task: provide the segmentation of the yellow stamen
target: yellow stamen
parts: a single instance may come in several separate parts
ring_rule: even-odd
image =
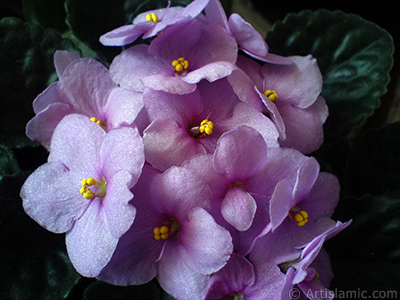
[[[171,63],[173,64],[172,65],[175,69],[175,75],[178,76],[184,75],[187,74],[187,70],[189,66],[189,62],[185,59],[182,57],[181,57]]]
[[[247,299],[246,296],[240,293],[236,292],[233,293],[229,295],[229,300],[236,300],[243,299]]]
[[[86,178],[88,179],[83,179],[81,183],[82,187],[80,188],[80,192],[83,196],[83,197],[87,199],[91,199],[94,197],[104,197],[106,193],[106,184],[105,180],[101,181],[97,180],[93,178]],[[88,187],[90,186],[94,186],[95,187],[95,191],[94,191]]]
[[[316,272],[314,278],[314,279],[318,279],[320,276],[318,272]]]
[[[278,96],[276,92],[273,90],[269,90],[269,89],[265,91],[264,94],[265,95],[273,102],[277,100],[278,100]]]
[[[154,237],[156,240],[160,240],[162,239],[164,240],[168,238],[169,236],[169,228],[166,226],[164,225],[160,227],[155,227],[153,231],[154,235]]]
[[[87,199],[92,199],[94,197],[94,193],[93,192],[90,188],[86,187],[82,187],[80,190],[80,192],[86,200]]]
[[[206,133],[207,135],[211,135],[213,132],[214,125],[213,122],[206,119],[201,122],[200,127],[199,129],[200,133]]]
[[[295,206],[290,210],[289,215],[290,219],[296,222],[297,225],[300,226],[300,227],[305,225],[308,221],[308,213],[305,211],[300,209],[299,207]],[[295,213],[294,217],[292,214],[294,214]]]
[[[164,222],[161,227],[155,227],[153,231],[154,235],[155,240],[165,240],[169,238],[171,236],[175,236],[180,233],[179,232],[180,227],[178,222],[175,219],[171,218]]]
[[[102,128],[106,130],[106,123],[99,120],[94,117],[90,118],[91,121],[97,124],[102,127]]]
[[[207,135],[211,135],[213,132],[214,126],[213,122],[208,120],[209,119],[206,119],[202,121],[199,126],[195,126],[189,129],[189,133],[193,138],[200,139],[206,136]]]
[[[151,14],[147,14],[146,17],[146,21],[152,21],[153,23],[157,23],[159,21],[158,16],[154,13],[149,13]]]

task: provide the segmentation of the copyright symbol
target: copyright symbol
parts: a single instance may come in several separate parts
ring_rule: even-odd
[[[289,293],[289,297],[294,300],[299,299],[300,297],[300,290],[296,289],[290,289]]]

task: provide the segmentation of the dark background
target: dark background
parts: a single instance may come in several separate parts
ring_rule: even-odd
[[[346,13],[358,15],[364,19],[372,22],[384,29],[393,37],[395,49],[394,56],[394,65],[390,73],[391,81],[388,87],[388,92],[381,98],[382,104],[376,111],[373,117],[368,119],[368,127],[378,128],[387,123],[391,123],[400,119],[400,93],[395,91],[399,90],[400,58],[399,50],[400,46],[400,1],[393,0],[369,1],[295,1],[277,0],[279,1],[251,0],[256,11],[266,17],[272,24],[277,21],[283,20],[288,13],[296,13],[305,10],[315,11],[321,9],[326,9],[331,11],[338,10],[342,11]]]

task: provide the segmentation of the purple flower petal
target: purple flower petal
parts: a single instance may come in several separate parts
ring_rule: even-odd
[[[75,107],[78,107],[81,111],[85,111],[88,115],[92,114],[97,117],[102,117],[102,108],[106,105],[107,95],[111,88],[116,87],[116,85],[110,78],[107,68],[99,62],[90,58],[82,58],[72,63],[64,70],[63,75],[59,82],[60,93],[64,94],[69,98],[69,103]]]
[[[143,98],[149,117],[151,120],[168,118],[176,121],[179,125],[184,127],[188,126],[198,114],[200,114],[208,103],[203,100],[198,91],[185,95],[172,94],[160,91],[154,91],[149,89],[144,92]]]
[[[141,80],[146,76],[165,73],[164,69],[169,68],[169,65],[163,60],[155,56],[148,54],[148,45],[136,45],[122,52],[114,58],[113,62],[111,63],[109,72],[112,79],[122,87],[140,92],[144,91],[144,86]]]
[[[100,157],[102,165],[103,174],[102,175],[106,177],[111,177],[118,172],[122,170],[127,170],[133,177],[133,184],[136,182],[140,175],[145,161],[144,154],[144,148],[142,139],[137,130],[129,127],[123,127],[121,128],[112,130],[105,136],[100,149]]]
[[[278,94],[279,103],[290,104],[299,108],[304,109],[308,107],[314,103],[321,92],[322,88],[322,76],[318,67],[316,59],[309,55],[304,57],[296,56],[291,56],[290,58],[295,64],[283,66],[281,65],[266,64],[262,67],[262,71],[264,78],[264,83],[261,92],[263,92],[268,89],[275,90]]]
[[[259,111],[264,111],[264,106],[259,95],[256,91],[257,89],[255,84],[251,78],[241,69],[239,68],[235,70],[227,77],[235,93],[240,99],[242,101],[248,104],[255,109]]]
[[[305,109],[300,109],[290,105],[284,105],[279,107],[279,111],[285,123],[285,131],[286,135],[285,139],[280,139],[281,146],[285,147],[289,147],[297,149],[303,153],[310,153],[318,149],[323,142],[324,137],[323,124],[321,121],[321,117],[316,109],[313,105]]]
[[[255,280],[255,274],[253,265],[243,256],[239,254],[234,252],[231,256],[226,266],[216,273],[211,276],[210,287],[206,299],[223,299],[228,296],[235,291],[240,291],[246,286],[250,286],[254,284]]]
[[[203,275],[192,268],[193,261],[182,260],[182,252],[185,250],[181,247],[177,249],[174,247],[166,247],[163,258],[160,262],[157,278],[162,288],[169,294],[178,300],[183,300],[188,299],[199,300],[203,299],[206,293],[210,275]]]
[[[288,213],[293,206],[293,202],[287,201],[287,199],[292,199],[292,191],[293,187],[288,181],[284,179],[277,184],[274,190],[270,203],[270,207],[271,215],[270,215],[272,230],[276,229],[283,221],[288,215]]]
[[[203,11],[210,1],[211,0],[194,0],[196,1],[192,1],[190,4],[186,6],[182,12],[182,16],[194,18],[201,14],[202,10]]]
[[[117,128],[123,126],[131,125],[135,120],[139,114],[143,107],[142,94],[137,92],[118,87],[113,89],[112,89],[108,96],[107,105],[105,109],[105,113],[107,120],[107,129]]]
[[[284,282],[284,274],[282,273],[277,265],[267,262],[255,263],[254,266],[256,277],[256,281],[254,285],[247,288],[248,292],[246,293],[255,299],[270,299],[281,300],[280,295],[280,291],[282,290]]]
[[[331,217],[340,197],[340,186],[337,177],[332,174],[325,172],[321,172],[311,190],[307,196],[307,198],[302,201],[302,209],[303,209],[311,213],[309,217],[313,218],[317,218],[321,216],[326,216]]]
[[[192,84],[197,83],[204,79],[208,80],[209,82],[213,82],[219,79],[227,76],[231,74],[231,72],[237,67],[233,63],[229,62],[221,61],[213,62],[208,64],[189,73],[186,76],[182,77],[182,81]]]
[[[159,173],[152,168],[146,165],[137,185],[132,189],[135,196],[134,201],[137,213],[133,225],[120,239],[114,254],[110,261],[107,265],[97,277],[101,280],[116,285],[137,285],[146,283],[153,279],[157,274],[158,266],[156,262],[160,256],[163,244],[153,238],[153,229],[164,221],[157,214],[157,210],[154,209],[155,205],[149,193],[149,186],[155,175]]]
[[[227,30],[229,30],[228,20],[223,7],[219,0],[210,0],[208,4],[205,8],[206,19],[209,24],[217,24],[221,26]]]
[[[50,146],[51,139],[53,135],[54,129],[65,116],[74,113],[75,111],[69,104],[65,103],[53,103],[40,112],[33,118],[29,121],[26,127],[26,134],[31,140],[39,142],[44,147],[49,150]]]
[[[229,188],[221,204],[221,212],[225,220],[230,224],[240,231],[244,231],[248,229],[251,225],[257,208],[257,205],[253,197],[248,193],[237,187],[232,187],[234,188]]]
[[[63,119],[56,128],[53,135],[51,150],[48,161],[59,161],[63,163],[72,171],[81,174],[81,180],[85,178],[91,177],[96,175],[98,171],[101,162],[99,152],[100,146],[104,137],[106,134],[104,130],[85,116],[74,114],[70,114]]]
[[[182,229],[180,242],[185,251],[182,259],[186,260],[190,264],[190,268],[199,273],[206,275],[216,272],[224,266],[228,260],[233,249],[231,236],[225,228],[215,223],[215,222],[211,215],[202,208],[195,208],[188,213],[187,218],[181,225]]]
[[[130,227],[135,219],[136,211],[135,207],[128,202],[133,199],[133,194],[129,191],[132,186],[132,176],[128,171],[122,170],[114,175],[112,178],[107,181],[107,193],[103,200],[102,204],[105,215],[105,222],[110,234],[114,237],[119,239]]]
[[[293,191],[293,199],[304,199],[310,191],[314,185],[320,173],[320,165],[316,159],[309,159],[303,164],[301,166],[298,171],[295,185]],[[298,203],[294,203],[294,205]]]
[[[91,203],[86,211],[70,231],[67,232],[66,237],[66,242],[68,254],[72,263],[79,273],[85,276],[90,277],[97,276],[104,267],[110,260],[113,253],[118,242],[118,238],[113,236],[109,230],[106,221],[105,212],[102,208],[101,199],[98,198],[91,202]]]
[[[155,25],[150,22],[146,22],[133,25],[131,24],[122,26],[111,31],[99,37],[99,42],[105,46],[124,46],[129,44],[133,42],[138,38],[145,32]]]
[[[285,65],[289,65],[293,64],[293,61],[288,57],[286,57],[270,53],[269,53],[265,56],[260,56],[256,54],[250,52],[244,49],[242,51],[249,55],[258,60],[272,64]]]
[[[217,173],[223,174],[232,181],[241,181],[249,178],[261,169],[264,169],[267,163],[267,145],[259,132],[248,126],[240,126],[222,135],[218,141],[216,149],[214,153],[214,167]]]
[[[21,189],[21,197],[23,200],[23,206],[27,214],[42,226],[48,230],[57,233],[62,233],[71,229],[74,225],[76,220],[80,218],[90,203],[90,201],[83,198],[79,192],[79,188],[75,189],[71,188],[75,185],[79,187],[81,179],[75,177],[65,165],[60,162],[50,162],[41,166],[28,177]]]
[[[261,113],[262,112],[257,111],[245,103],[239,102],[235,107],[233,114],[231,118],[225,121],[223,125],[228,128],[234,128],[238,126],[246,125],[252,128],[257,130],[263,137],[265,142],[269,148],[275,148],[280,146],[277,141],[279,134],[276,127],[271,120]]]
[[[74,53],[68,51],[62,50],[57,50],[54,55],[54,64],[57,74],[59,78],[63,76],[62,75],[64,71],[68,66],[69,65],[75,61],[82,58],[80,56]]]
[[[187,159],[197,154],[206,153],[206,152],[202,145],[196,142],[196,140],[190,137],[186,128],[183,128],[174,121],[169,119],[157,119],[151,123],[144,132],[143,138],[144,142],[146,160],[152,165],[160,170],[165,170],[174,165],[180,165]]]
[[[241,49],[243,49],[250,53],[254,53],[258,56],[263,57],[268,54],[268,46],[262,36],[247,22],[239,15],[235,13],[229,16],[229,26],[232,33]]]
[[[210,198],[211,192],[208,186],[190,171],[186,169],[177,167],[172,167],[160,175],[157,175],[151,183],[150,188],[152,198],[159,207],[159,210],[170,216],[183,217],[183,220],[176,220],[179,222],[186,222],[186,216],[190,210],[196,207],[201,207],[207,209],[210,207]]]
[[[33,109],[36,115],[42,111],[47,108],[47,106],[56,102],[67,102],[65,101],[57,101],[58,98],[63,96],[58,94],[58,82],[54,82],[49,86],[33,100]]]
[[[195,91],[197,82],[188,82],[179,77],[175,77],[168,73],[159,74],[147,76],[142,78],[141,81],[145,86],[151,89],[159,91],[164,91],[169,93],[182,95],[191,93]],[[200,74],[204,75],[203,73]]]

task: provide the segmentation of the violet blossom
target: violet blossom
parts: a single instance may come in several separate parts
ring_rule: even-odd
[[[277,259],[285,260],[296,252],[295,248],[306,244],[322,233],[335,227],[337,223],[330,218],[339,199],[340,186],[337,179],[334,175],[324,172],[319,172],[319,165],[312,164],[300,170],[298,177],[294,185],[287,180],[283,180],[277,184],[270,202],[271,231],[256,241],[253,251],[250,255],[252,260],[267,259],[263,249],[269,245],[273,244],[276,246],[268,253]],[[280,238],[285,235],[285,239]]]
[[[194,91],[201,80],[205,79],[211,82],[227,76],[236,68],[235,64],[237,55],[237,48],[235,40],[225,32],[221,26],[207,24],[200,20],[195,19],[179,29],[168,28],[149,45],[142,44],[131,47],[115,57],[110,67],[111,78],[122,87],[141,92],[147,87],[156,90],[177,94],[186,94]]]
[[[279,147],[277,140],[278,133],[273,123],[265,116],[237,98],[226,79],[222,79],[212,83],[205,81],[200,82],[197,90],[191,94],[183,95],[176,95],[158,91],[148,90],[144,93],[143,100],[151,122],[149,126],[144,130],[144,139],[146,160],[155,167],[161,170],[165,170],[171,166],[175,165],[179,166],[187,159],[197,154],[213,153],[218,139],[223,133],[242,125],[246,125],[255,129],[261,134],[269,147]]]
[[[327,287],[333,275],[323,243],[351,224],[333,221],[332,215],[340,196],[339,180],[332,174],[322,171],[315,157],[305,155],[319,148],[323,141],[323,125],[328,115],[328,108],[321,94],[322,78],[317,62],[311,55],[284,57],[272,54],[261,34],[236,13],[227,18],[219,0],[195,0],[186,7],[170,7],[149,11],[139,15],[129,24],[104,34],[99,41],[107,46],[125,46],[141,38],[149,41],[124,50],[114,58],[109,68],[91,58],[83,58],[66,51],[56,51],[54,63],[59,79],[35,99],[33,106],[36,115],[27,125],[27,136],[50,150],[48,161],[29,176],[21,190],[24,209],[36,222],[54,233],[66,233],[66,246],[71,261],[80,274],[120,286],[145,284],[155,278],[164,290],[178,300],[231,299],[289,299],[289,290],[295,288],[305,291]]]
[[[96,276],[111,258],[120,237],[131,226],[136,214],[136,209],[128,202],[134,197],[130,191],[140,176],[144,162],[143,143],[138,131],[129,127],[115,129],[107,133],[99,126],[84,116],[76,114],[72,114],[65,117],[55,129],[51,145],[51,151],[47,162],[30,175],[21,189],[21,195],[25,212],[46,229],[55,233],[66,233],[66,244],[69,257],[77,271],[85,276],[92,277]]]
[[[208,4],[209,0],[195,0],[185,7],[171,7],[168,3],[168,7],[163,9],[151,10],[137,15],[131,24],[125,25],[106,33],[100,37],[99,41],[106,46],[124,46],[133,42],[141,36],[145,39],[153,37],[171,25],[178,26],[184,25],[191,20],[199,15],[207,4]]]
[[[322,233],[307,244],[304,247],[299,255],[291,261],[283,263],[281,267],[283,268],[286,274],[285,283],[281,295],[283,300],[291,300],[290,291],[297,286],[307,298],[319,300],[328,299],[333,299],[334,293],[328,289],[330,281],[333,277],[330,267],[329,257],[326,254],[325,250],[322,248],[325,242],[343,230],[351,224],[351,221],[343,223],[338,221],[335,226]]]
[[[322,88],[322,76],[315,59],[309,55],[304,57],[296,56],[289,57],[293,61],[292,65],[263,64],[262,66],[255,61],[240,55],[237,62],[238,68],[228,78],[240,99],[258,110],[268,114],[275,124],[280,134],[279,140],[281,145],[285,147],[292,147],[304,153],[309,153],[318,149],[323,141],[323,125],[328,115],[328,110],[324,98],[320,95]]]
[[[288,195],[295,194],[305,176],[309,176],[309,170],[320,170],[317,161],[313,158],[308,157],[293,149],[268,147],[265,141],[259,132],[253,128],[243,125],[224,133],[218,140],[214,153],[195,156],[184,162],[182,166],[194,172],[200,179],[205,181],[210,186],[212,193],[212,213],[217,222],[225,227],[230,231],[234,241],[235,250],[246,256],[251,250],[256,240],[270,231],[275,223],[270,222],[272,217],[275,222],[275,216],[269,216],[276,211],[270,211],[270,200],[286,202],[288,199],[278,197],[275,190],[283,182],[291,184],[285,185]]]
[[[272,299],[279,300],[280,298],[285,276],[280,270],[278,266],[271,263],[265,262],[253,265],[243,256],[234,252],[226,266],[216,273],[211,276],[208,293],[205,300],[232,299],[245,299],[249,300]]]
[[[135,195],[133,202],[137,210],[136,218],[131,228],[122,236],[115,252],[110,262],[99,275],[98,279],[117,285],[134,285],[146,283],[156,277],[162,288],[177,299],[202,299],[205,294],[210,275],[223,267],[228,260],[232,251],[232,242],[228,231],[216,223],[208,212],[210,204],[210,188],[185,168],[174,167],[161,174],[154,168],[147,166],[133,191]]]
[[[109,76],[107,68],[99,62],[91,58],[81,58],[75,54],[65,51],[56,51],[54,58],[54,63],[59,79],[48,87],[44,92],[37,96],[33,103],[34,111],[36,115],[27,125],[27,136],[32,140],[37,141],[49,150],[50,142],[54,130],[63,117],[69,114],[76,113],[84,115],[91,119],[107,131],[123,125],[131,125],[142,108],[141,94],[120,88],[113,82]]]
[[[210,0],[208,4],[205,8],[206,21],[211,24],[218,24],[225,28],[228,33],[234,37],[240,50],[241,50],[250,56],[261,61],[277,64],[281,64],[285,65],[293,63],[290,58],[285,57],[269,53],[269,47],[260,33],[253,28],[251,24],[245,21],[239,14],[236,13],[230,14],[229,21],[219,0]]]

